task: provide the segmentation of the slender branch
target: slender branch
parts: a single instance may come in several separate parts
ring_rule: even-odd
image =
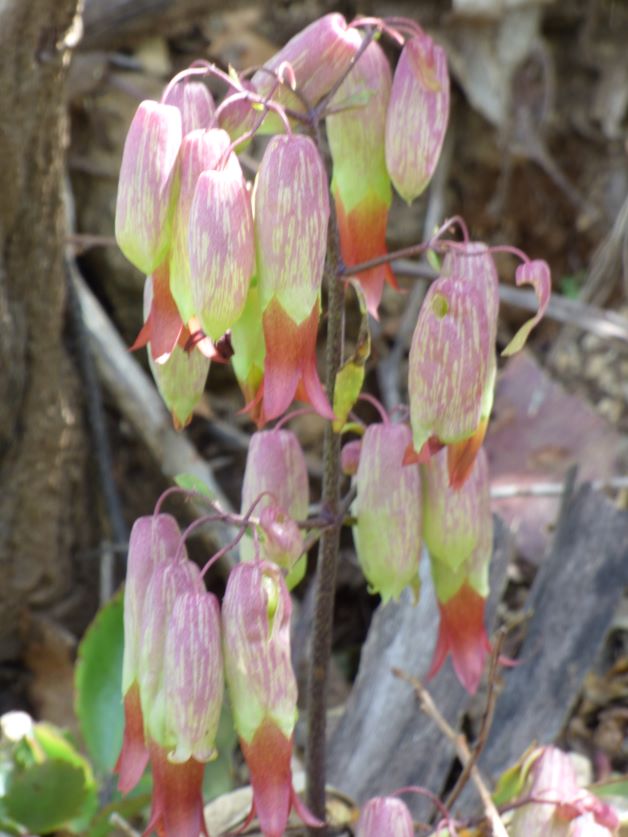
[[[431,719],[449,741],[453,744],[464,769],[474,757],[464,736],[456,733],[437,708],[430,694],[420,681],[399,669],[395,668],[393,674],[411,685],[414,689],[422,709]],[[476,765],[472,764],[470,771],[471,778],[479,794],[483,804],[486,818],[492,831],[493,837],[509,837],[496,807],[492,800],[490,793]]]
[[[471,776],[471,773],[485,746],[492,723],[496,701],[496,694],[495,687],[497,676],[497,668],[506,631],[502,628],[498,633],[494,643],[489,664],[488,683],[488,691],[485,708],[479,733],[471,754],[471,758],[464,767],[453,788],[445,802],[445,807],[450,810],[459,796]]]
[[[335,433],[331,422],[326,423],[323,444],[323,469],[322,506],[324,513],[334,520],[335,524],[323,532],[320,540],[315,585],[315,597],[310,664],[308,682],[308,729],[306,763],[308,805],[316,817],[325,820],[326,712],[329,663],[331,648],[339,538],[342,520],[339,516],[340,494],[340,434]],[[328,306],[326,356],[326,389],[329,400],[333,405],[335,382],[341,361],[344,312],[344,294],[342,285],[337,279],[340,252],[334,204],[332,200],[325,270]],[[324,836],[325,830],[310,829],[311,834]],[[320,136],[317,124],[314,129],[320,149]]]

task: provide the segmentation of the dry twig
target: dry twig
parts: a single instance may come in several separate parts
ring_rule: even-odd
[[[492,831],[493,837],[508,837],[506,829],[477,766],[472,763],[474,757],[464,735],[456,733],[437,708],[428,691],[418,679],[409,675],[400,669],[394,668],[392,673],[412,686],[423,710],[453,745],[464,770],[471,761],[470,777],[478,791],[483,804],[486,817]]]

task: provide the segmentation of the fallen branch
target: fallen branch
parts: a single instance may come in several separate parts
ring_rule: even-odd
[[[428,691],[418,679],[410,676],[400,669],[395,668],[392,673],[412,686],[423,710],[453,745],[464,769],[471,763],[470,772],[470,777],[476,788],[482,801],[486,818],[492,830],[493,837],[509,837],[496,807],[493,802],[489,791],[477,767],[473,762],[473,755],[464,735],[458,735],[442,715],[434,703]]]

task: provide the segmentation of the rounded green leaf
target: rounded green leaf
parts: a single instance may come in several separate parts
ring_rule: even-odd
[[[121,693],[121,680],[124,640],[123,617],[123,594],[119,591],[99,612],[86,633],[79,647],[78,658],[75,675],[76,699],[76,712],[89,756],[96,767],[105,773],[113,769],[121,747],[124,721]]]
[[[57,830],[79,815],[89,792],[85,779],[85,774],[82,768],[67,761],[50,759],[42,763],[34,765],[13,778],[3,801],[8,815],[14,820],[21,823],[33,833],[44,834]]]

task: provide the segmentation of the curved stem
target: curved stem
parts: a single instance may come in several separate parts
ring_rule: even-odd
[[[390,424],[390,418],[383,405],[376,397],[368,393],[362,393],[358,396],[360,400],[370,403],[378,412],[384,424]]]

